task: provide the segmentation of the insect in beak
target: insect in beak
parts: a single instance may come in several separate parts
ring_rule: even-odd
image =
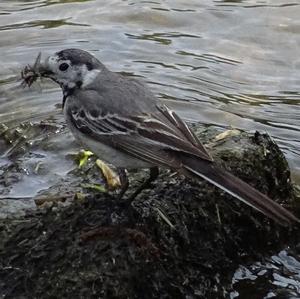
[[[41,62],[41,52],[40,52],[37,57],[35,61],[33,66],[29,65],[29,64],[26,66],[24,68],[21,72],[21,77],[23,80],[21,84],[24,88],[26,86],[30,87],[38,78],[46,77],[52,74]]]

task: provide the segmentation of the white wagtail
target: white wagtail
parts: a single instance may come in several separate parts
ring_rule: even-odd
[[[33,69],[28,68],[24,70],[23,76],[26,83],[30,84],[36,79],[37,75],[50,78],[61,86],[63,93],[63,108],[66,121],[76,139],[102,159],[114,165],[120,169],[127,169],[150,168],[151,174],[149,181],[157,176],[159,167],[169,168],[189,177],[204,179],[283,225],[290,224],[294,221],[300,222],[294,215],[278,204],[246,183],[215,164],[205,148],[183,120],[173,111],[161,103],[143,83],[110,71],[92,55],[85,51],[78,49],[65,49],[50,56],[41,64],[39,55]],[[127,185],[129,181],[123,180],[123,184]]]

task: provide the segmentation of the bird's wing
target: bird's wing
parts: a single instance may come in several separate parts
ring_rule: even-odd
[[[179,130],[180,130],[183,135],[186,139],[188,141],[192,144],[201,152],[201,156],[203,159],[212,161],[212,159],[210,155],[202,144],[198,138],[188,126],[174,111],[170,109],[165,105],[157,105],[158,110],[166,117],[167,117],[170,122]]]
[[[104,115],[96,115],[94,110],[89,111],[87,106],[81,106],[77,109],[71,109],[68,111],[69,117],[73,125],[82,133],[92,138],[143,160],[164,166],[178,168],[182,165],[173,152],[179,152],[198,157],[207,161],[212,161],[204,148],[179,117],[165,106],[161,106],[157,109],[157,113],[146,114],[134,116],[121,116],[117,114],[107,113]]]

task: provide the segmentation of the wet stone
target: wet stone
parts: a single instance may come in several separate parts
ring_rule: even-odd
[[[17,221],[0,220],[0,296],[6,298],[228,298],[232,285],[233,274],[239,265],[272,253],[286,244],[293,245],[299,237],[299,229],[290,230],[283,228],[203,181],[194,181],[174,174],[169,171],[163,171],[151,189],[145,190],[134,201],[131,206],[127,206],[113,196],[105,193],[90,193],[81,201],[77,201],[57,209],[48,209],[42,213],[38,211],[19,217]],[[287,163],[278,147],[268,135],[258,133],[250,134],[246,133],[221,135],[221,139],[214,138],[223,131],[215,128],[197,129],[197,133],[206,143],[216,161],[272,197],[277,201],[292,207],[295,203],[295,196]],[[146,172],[132,173],[130,194],[135,189]],[[297,205],[293,208],[297,215]]]

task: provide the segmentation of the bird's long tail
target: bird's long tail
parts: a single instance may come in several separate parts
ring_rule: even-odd
[[[183,166],[182,170],[185,175],[192,177],[200,177],[213,184],[233,196],[281,224],[285,226],[291,224],[295,221],[300,223],[300,220],[287,210],[286,209],[240,179],[233,175],[211,162],[194,158],[194,157],[187,156],[182,158]]]

